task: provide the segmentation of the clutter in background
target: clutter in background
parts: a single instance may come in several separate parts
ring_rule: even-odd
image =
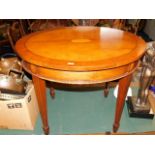
[[[28,85],[26,80],[24,80],[24,71],[23,73],[21,63],[17,57],[6,57],[2,56],[0,60],[0,99],[7,100],[12,99],[16,99],[24,97],[26,94],[27,85]]]
[[[0,61],[0,128],[3,129],[17,129],[28,130],[32,130],[34,129],[38,114],[38,105],[36,96],[34,88],[32,81],[27,78],[22,70],[21,61],[17,58],[15,54],[14,55],[10,54],[6,54],[2,55]]]

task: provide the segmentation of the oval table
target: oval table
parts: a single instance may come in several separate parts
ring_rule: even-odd
[[[115,29],[101,27],[89,26],[77,26],[73,27],[69,27],[59,28],[33,33],[26,36],[17,41],[16,46],[16,50],[19,55],[23,61],[23,68],[32,75],[32,77],[38,100],[39,108],[42,120],[44,133],[49,135],[49,129],[47,112],[46,97],[46,80],[59,83],[82,85],[89,84],[97,84],[115,80],[119,78],[119,86],[113,129],[115,133],[118,129],[120,120],[124,105],[124,102],[130,82],[131,82],[132,74],[136,68],[139,60],[143,55],[145,51],[146,45],[143,39],[131,33]]]

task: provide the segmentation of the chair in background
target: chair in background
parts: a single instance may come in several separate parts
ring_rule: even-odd
[[[137,34],[138,31],[144,27],[146,21],[141,19],[133,19],[135,20],[129,19],[100,19],[97,25],[99,26],[108,27],[115,28],[131,32]]]
[[[13,22],[11,26],[8,27],[7,32],[8,37],[9,41],[10,44],[14,52],[16,53],[15,46],[16,41],[22,37],[23,35],[24,37],[24,32],[23,34],[22,29],[19,23],[20,22]]]
[[[141,31],[142,31],[146,24],[146,19],[128,19],[127,21],[126,19],[125,27],[122,29],[130,32],[131,32],[135,34],[136,34]]]
[[[50,29],[54,28],[59,27],[69,26],[69,21],[71,20],[65,19],[67,20],[63,19],[38,19],[36,20],[27,20],[27,22],[29,26],[29,30],[30,32],[34,32],[44,30]]]

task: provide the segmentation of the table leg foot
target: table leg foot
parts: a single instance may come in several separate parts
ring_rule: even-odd
[[[49,130],[50,132],[49,127],[43,127],[43,130],[45,135],[49,135]]]
[[[119,127],[119,124],[114,124],[113,127],[113,132],[117,132]]]

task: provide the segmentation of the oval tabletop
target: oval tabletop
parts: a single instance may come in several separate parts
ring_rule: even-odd
[[[115,29],[109,28],[98,27],[90,26],[79,26],[75,27],[70,27],[60,28],[33,33],[26,36],[17,41],[16,46],[16,50],[17,52],[23,60],[32,64],[47,68],[50,68],[62,70],[76,71],[99,70],[112,68],[128,64],[137,60],[143,55],[145,50],[146,44],[143,39],[131,33]]]

